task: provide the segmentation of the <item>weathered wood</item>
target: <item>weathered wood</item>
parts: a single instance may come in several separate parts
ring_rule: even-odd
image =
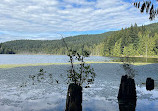
[[[154,89],[154,80],[150,78],[147,78],[146,81],[146,89],[151,91],[152,90]]]
[[[118,99],[123,99],[121,100],[130,99],[134,99],[135,100],[137,96],[136,95],[136,90],[135,83],[134,79],[131,78],[126,75],[124,76],[122,76],[121,81],[121,82],[118,95]]]
[[[71,83],[68,88],[67,96],[66,103],[66,110],[64,111],[82,111],[82,87],[76,84],[72,83]]]

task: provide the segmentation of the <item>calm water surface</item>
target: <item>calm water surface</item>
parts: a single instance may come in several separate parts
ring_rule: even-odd
[[[0,64],[27,64],[42,63],[68,63],[69,59],[68,56],[64,55],[6,55],[1,54],[0,57]],[[112,59],[108,57],[92,56],[91,57],[84,59],[87,61],[111,61]]]
[[[64,111],[66,103],[66,97],[68,85],[67,82],[67,70],[71,67],[68,65],[51,65],[49,66],[23,67],[14,68],[8,69],[0,69],[0,109],[3,111]],[[101,64],[90,64],[94,69],[96,73],[96,77],[94,83],[95,84],[90,85],[90,88],[83,88],[83,98],[82,107],[83,111],[126,111],[124,110],[120,110],[117,98],[120,82],[121,77],[125,72],[120,64],[103,63]],[[136,74],[134,78],[136,85],[137,98],[136,105],[134,109],[137,111],[158,111],[158,64],[148,64],[150,65],[134,66],[133,65],[133,69],[135,69]],[[38,55],[2,55],[0,59],[0,64],[14,64],[35,63],[66,63],[68,60],[67,56]],[[42,67],[49,75],[51,73],[53,76],[53,80],[51,85],[46,81],[32,85],[32,81],[30,80],[29,75],[37,74]],[[155,81],[155,89],[151,91],[147,91],[144,84],[147,77],[152,77]],[[109,61],[113,60],[112,58],[100,57],[94,56],[96,57],[90,57],[85,61]],[[58,79],[59,83],[56,82]]]
[[[64,55],[13,55],[1,54],[0,57],[0,64],[26,64],[43,63],[68,63],[69,59],[68,56]],[[85,61],[96,62],[108,62],[112,61],[116,62],[120,62],[125,58],[121,57],[107,57],[95,56],[91,56],[87,58],[85,58]],[[146,59],[148,58],[136,57],[130,57],[130,59],[129,60],[133,62],[143,62],[154,63],[158,63],[158,58],[150,58]]]

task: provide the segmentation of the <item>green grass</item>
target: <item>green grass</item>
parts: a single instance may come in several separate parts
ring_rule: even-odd
[[[153,64],[155,63],[134,63],[132,64],[138,66],[143,65]]]
[[[70,63],[39,63],[37,64],[6,64],[0,65],[0,68],[12,68],[21,67],[34,66],[43,66],[56,65],[70,65]],[[113,63],[122,64],[122,62],[85,62],[88,64],[95,64],[100,63],[98,64],[105,63]],[[151,64],[153,63],[133,63],[133,65],[139,66],[142,65],[146,65]],[[78,63],[73,63],[76,64],[80,64]]]
[[[85,62],[89,64],[96,63],[113,63],[124,64],[121,62]],[[130,64],[138,66],[143,65],[154,64],[152,63],[144,63],[138,62],[140,63],[132,63]]]
[[[8,64],[0,65],[0,68],[10,68],[21,67],[34,66],[42,66],[55,65],[62,65],[66,64],[65,65],[70,63],[39,63],[37,64]]]

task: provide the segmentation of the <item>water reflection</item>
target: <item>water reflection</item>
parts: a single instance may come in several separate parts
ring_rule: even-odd
[[[38,72],[41,67],[49,73],[55,72],[53,77],[58,79],[60,83],[65,80],[65,77],[62,81],[62,77],[58,78],[58,75],[65,72],[69,67],[68,65],[52,65],[54,66],[23,67],[8,69],[1,69],[0,74],[0,85],[1,83],[0,94],[2,96],[0,100],[0,109],[3,111],[41,111],[64,111],[66,107],[66,97],[68,88],[68,84],[57,84],[49,86],[45,84],[41,85],[39,84],[36,88],[32,87],[33,88],[27,87],[22,88],[24,89],[18,87],[22,82],[27,80],[26,75],[27,77],[31,74],[34,74],[34,72]],[[93,85],[90,85],[90,88],[83,88],[82,102],[81,105],[83,111],[116,111],[124,109],[130,104],[131,109],[135,103],[129,101],[127,105],[125,102],[121,102],[117,103],[117,95],[119,90],[120,78],[124,72],[123,70],[117,71],[121,68],[119,64],[92,64],[97,74]],[[158,82],[157,80],[158,64],[151,64],[149,65],[135,66],[136,71],[138,71],[138,75],[135,76],[135,83],[138,84],[136,88],[137,90],[136,111],[157,111],[158,107]],[[155,89],[151,91],[147,91],[145,86],[146,78],[150,76],[150,77],[155,80]]]
[[[118,100],[119,108],[120,111],[135,111],[136,105],[136,99],[130,100],[132,99],[127,99],[125,100]]]
[[[123,75],[125,76],[122,76],[120,86],[118,95],[118,99],[119,111],[136,111],[137,102],[137,98],[136,89],[135,81],[134,79],[127,76],[127,75]],[[79,85],[72,83],[70,85],[69,83],[67,94],[66,103],[66,107],[65,111],[82,111],[82,87]],[[105,110],[107,106],[108,107],[107,105],[105,108]],[[95,110],[90,109],[93,111]],[[139,104],[138,105],[139,107]]]
[[[139,57],[128,57],[128,61],[134,62],[138,62],[149,63],[158,63],[158,58],[153,58]],[[124,61],[127,57],[111,57],[112,61],[115,62],[120,62]]]

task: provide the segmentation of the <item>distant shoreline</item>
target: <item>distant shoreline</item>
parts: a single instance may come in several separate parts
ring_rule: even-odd
[[[121,57],[119,58],[123,57],[127,57],[140,58],[158,58],[158,56],[146,56],[148,57],[144,56],[122,56],[124,55],[120,56],[108,56],[94,55],[89,55],[91,56],[95,56],[108,57]],[[61,54],[38,54],[26,53],[22,53],[24,54],[20,53],[18,54],[0,54],[1,55],[63,55]],[[66,56],[68,55],[64,55],[62,56]]]

